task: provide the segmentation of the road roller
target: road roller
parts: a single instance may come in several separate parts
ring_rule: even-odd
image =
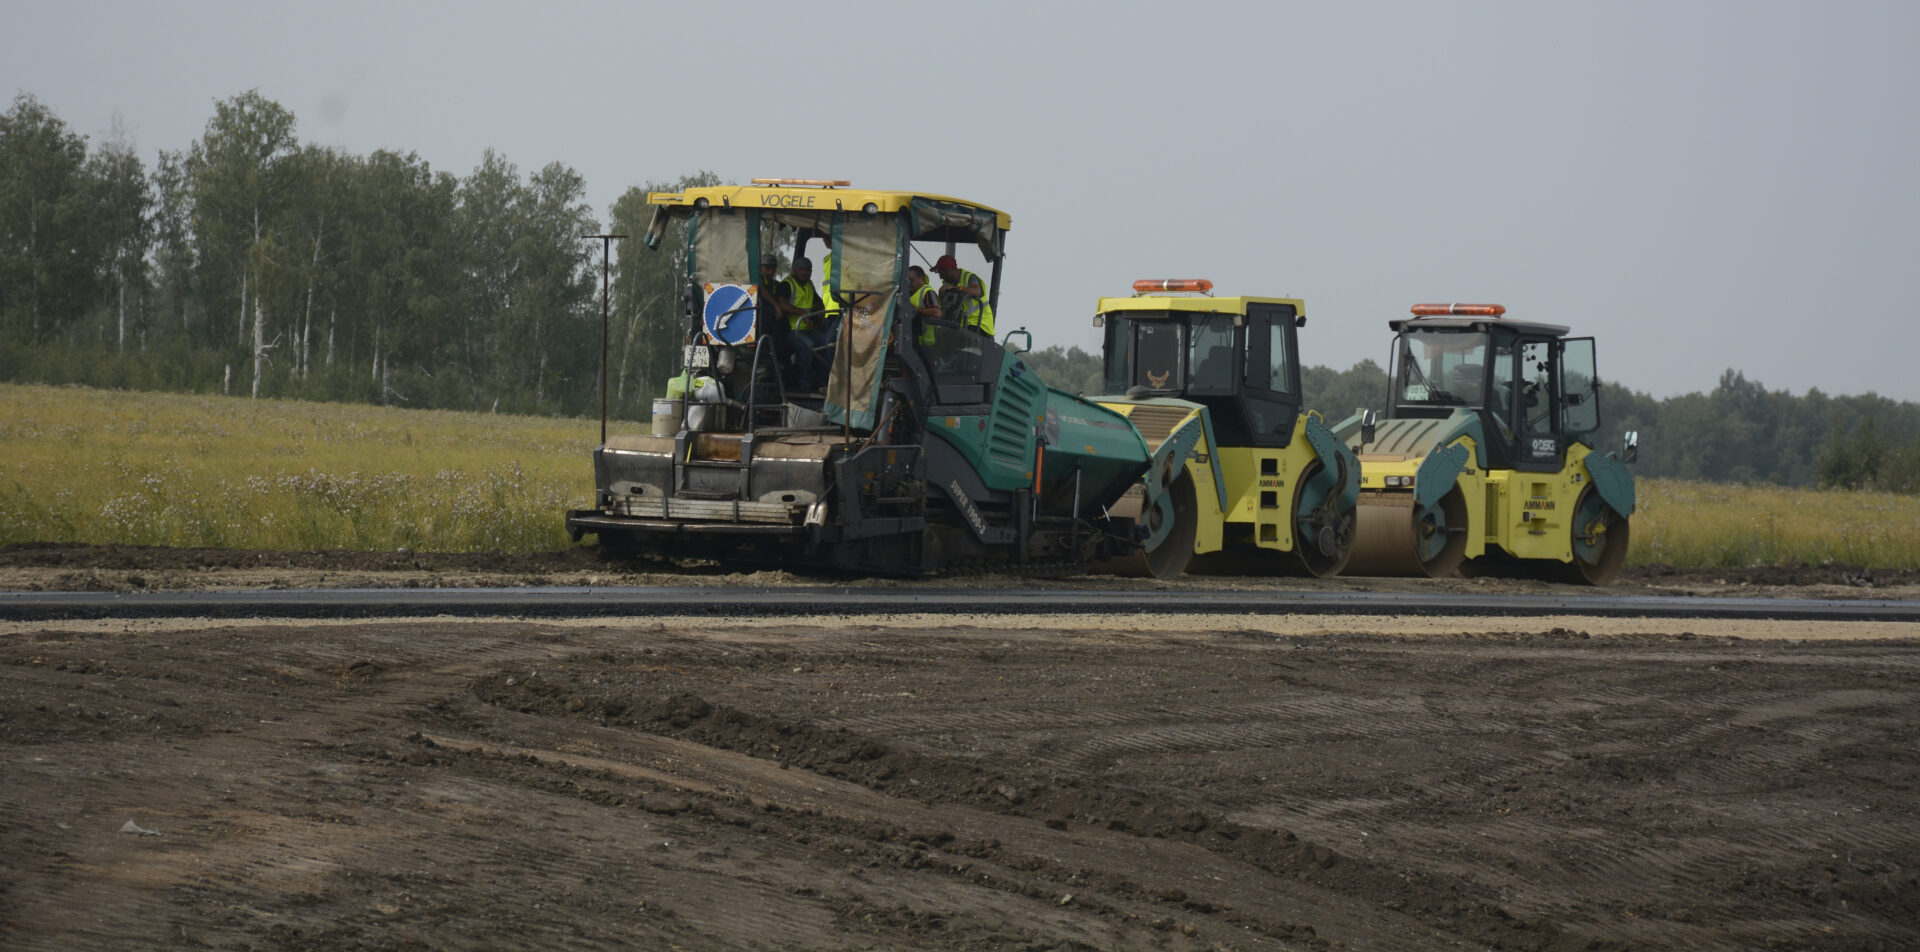
[[[1627,466],[1637,454],[1637,441],[1631,432],[1619,451],[1598,452],[1591,441],[1600,424],[1594,339],[1569,337],[1566,326],[1507,318],[1500,304],[1419,304],[1409,317],[1388,321],[1396,336],[1388,370],[1389,391],[1385,414],[1363,409],[1337,424],[1332,432],[1357,455],[1362,471],[1355,541],[1345,574],[1443,577],[1459,574],[1543,577],[1595,585],[1609,584],[1619,575],[1628,551],[1635,484]]]
[[[1099,298],[1094,321],[1103,333],[1104,395],[1091,399],[1133,424],[1152,452],[1152,464],[1142,480],[1113,510],[1146,526],[1147,539],[1116,568],[1124,573],[1169,578],[1188,570],[1234,574],[1307,574],[1324,577],[1339,573],[1353,545],[1361,466],[1317,413],[1302,412],[1296,332],[1305,322],[1304,302],[1290,298],[1215,295],[1208,279],[1153,279],[1134,282],[1132,296]]]

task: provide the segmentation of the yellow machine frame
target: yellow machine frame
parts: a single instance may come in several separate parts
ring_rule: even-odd
[[[1199,421],[1206,431],[1187,454],[1184,471],[1192,480],[1196,510],[1193,554],[1204,555],[1247,544],[1256,549],[1282,553],[1298,552],[1294,521],[1300,500],[1300,478],[1323,457],[1308,430],[1317,429],[1329,447],[1345,452],[1327,429],[1319,413],[1310,411],[1297,415],[1287,446],[1222,446],[1203,409],[1183,400],[1118,401],[1096,398],[1102,405],[1128,416],[1156,454],[1168,438]],[[1096,304],[1101,316],[1137,311],[1233,315],[1237,325],[1245,321],[1250,304],[1290,305],[1295,316],[1305,316],[1305,302],[1296,298],[1249,296],[1179,296],[1149,292],[1126,297],[1101,297]],[[1229,527],[1245,527],[1244,537],[1237,529],[1229,536]]]
[[[1481,470],[1477,464],[1469,463],[1455,479],[1465,505],[1468,530],[1463,559],[1483,557],[1492,545],[1518,558],[1573,562],[1570,525],[1582,493],[1592,486],[1585,460],[1593,451],[1583,444],[1570,444],[1561,471]],[[1410,486],[1424,457],[1360,453],[1362,494],[1411,493],[1388,485],[1390,480]],[[1464,447],[1470,460],[1479,458],[1475,439],[1462,436],[1447,445]]]
[[[1634,458],[1631,434],[1622,454],[1594,452],[1589,437],[1598,426],[1598,383],[1591,338],[1570,338],[1562,325],[1507,319],[1501,304],[1415,304],[1412,317],[1388,321],[1397,336],[1395,361],[1389,368],[1392,417],[1383,421],[1364,409],[1333,427],[1356,453],[1363,469],[1358,541],[1348,568],[1357,574],[1446,575],[1457,566],[1466,574],[1534,574],[1552,562],[1574,567],[1566,579],[1604,586],[1617,576],[1629,546],[1634,484],[1624,465]],[[1445,338],[1456,338],[1464,348],[1456,364],[1442,364]],[[1409,347],[1421,338],[1432,364],[1423,371]],[[1520,426],[1522,400],[1547,414]]]
[[[849,187],[843,180],[756,179],[750,184],[690,188],[679,192],[655,192],[648,195],[648,204],[705,207],[775,208],[795,210],[897,212],[907,208],[917,198],[969,206],[994,213],[999,229],[1009,229],[1011,221],[1009,213],[976,202],[925,192],[862,189]]]

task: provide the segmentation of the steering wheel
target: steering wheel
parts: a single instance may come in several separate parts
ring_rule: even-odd
[[[963,294],[958,286],[948,286],[942,288],[937,294],[937,300],[942,313],[942,318],[949,321],[959,322],[961,318],[961,311]]]

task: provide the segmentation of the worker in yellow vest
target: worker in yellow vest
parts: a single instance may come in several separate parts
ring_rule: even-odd
[[[825,317],[823,325],[828,331],[830,335],[837,334],[839,319],[841,315],[841,303],[832,290],[832,282],[835,265],[835,255],[830,251],[823,257],[821,289],[823,293]]]
[[[811,262],[803,257],[796,257],[793,264],[792,272],[776,294],[776,303],[782,315],[788,318],[792,329],[782,338],[781,349],[789,367],[792,384],[798,390],[815,390],[824,387],[831,363],[814,349],[831,342],[831,338],[822,325],[823,298],[811,281]]]
[[[960,303],[958,313],[952,317],[964,326],[973,327],[990,338],[994,333],[994,317],[991,305],[986,299],[986,289],[979,276],[959,267],[954,255],[942,255],[934,264],[933,269],[943,280],[942,294],[949,288],[958,288]]]
[[[931,286],[926,271],[916,264],[908,268],[908,305],[920,318],[937,320],[943,317],[936,295]],[[934,341],[934,329],[922,323],[917,339],[921,345],[931,345]]]

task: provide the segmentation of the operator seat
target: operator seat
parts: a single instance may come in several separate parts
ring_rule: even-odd
[[[1476,405],[1480,403],[1483,393],[1484,366],[1480,364],[1464,363],[1452,369],[1448,375],[1446,390],[1457,400],[1465,404]]]
[[[1195,370],[1189,385],[1213,388],[1231,387],[1231,346],[1220,345],[1210,348]]]

